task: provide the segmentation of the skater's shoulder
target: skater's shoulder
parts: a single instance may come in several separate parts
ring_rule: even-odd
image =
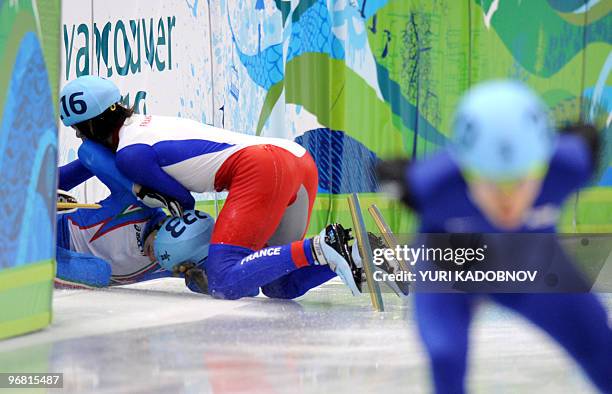
[[[154,130],[160,127],[167,127],[173,124],[175,118],[171,117],[156,115],[151,115],[135,114],[126,120],[121,130],[122,132],[127,131],[132,134],[137,133],[149,133]]]
[[[134,115],[126,120],[119,133],[119,140],[118,151],[130,145],[138,144],[153,145],[158,142],[168,138],[168,132],[164,133],[161,130],[170,130],[169,126],[172,118],[154,115]]]

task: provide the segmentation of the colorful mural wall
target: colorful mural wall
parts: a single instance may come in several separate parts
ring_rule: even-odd
[[[129,91],[146,91],[146,112],[188,117],[243,133],[288,138],[305,145],[316,159],[320,174],[318,198],[310,231],[314,233],[330,220],[350,221],[345,201],[346,193],[360,192],[364,204],[377,203],[396,231],[406,232],[414,228],[414,221],[398,204],[378,194],[373,170],[378,160],[398,156],[422,158],[444,145],[450,130],[453,111],[463,91],[477,82],[494,78],[515,78],[526,82],[541,94],[560,123],[584,117],[595,120],[609,133],[612,109],[612,23],[612,2],[593,0],[472,0],[458,1],[436,0],[187,0],[157,7],[143,1],[127,8],[113,6],[115,1],[94,1],[94,14],[64,15],[65,36],[80,17],[85,25],[93,20],[98,29],[110,22],[108,60],[96,41],[104,37],[103,30],[91,34],[96,50],[87,72],[111,78]],[[606,150],[605,165],[593,185],[570,203],[564,217],[565,231],[612,231],[612,172],[608,167],[611,149]],[[154,63],[119,74],[107,74],[108,64],[136,64],[136,57],[151,55],[151,47],[165,30],[163,43],[173,51],[172,67],[177,76],[169,85],[157,78],[167,71],[151,74]],[[171,17],[176,28],[170,44],[170,27],[149,30],[152,22]],[[178,26],[190,26],[191,35],[181,34]],[[201,206],[213,211],[211,201],[201,201]],[[121,20],[124,27],[119,36],[112,26],[118,27]],[[138,75],[142,72],[150,76],[145,82]],[[73,60],[72,69],[78,68],[78,60]],[[203,199],[224,197],[205,195]]]
[[[51,319],[51,298],[54,273],[55,237],[55,207],[57,139],[56,113],[53,105],[58,92],[60,0],[16,1],[1,1],[0,3],[0,114],[0,216],[4,220],[0,230],[0,339],[38,329],[48,325]]]

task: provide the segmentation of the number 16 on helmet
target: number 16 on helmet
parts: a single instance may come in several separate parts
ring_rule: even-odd
[[[120,101],[121,97],[120,91],[114,83],[106,79],[95,76],[82,76],[68,83],[62,90],[60,94],[60,118],[65,126],[70,127],[78,123],[92,119],[101,114],[112,105]]]

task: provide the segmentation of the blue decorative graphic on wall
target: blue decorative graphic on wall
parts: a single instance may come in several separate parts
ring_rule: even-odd
[[[343,44],[332,32],[332,17],[327,7],[327,2],[323,0],[318,0],[311,3],[305,3],[308,7],[300,5],[294,12],[292,22],[286,61],[288,62],[292,59],[304,53],[314,52],[328,54],[331,58],[343,60],[346,56]],[[284,74],[283,42],[263,48],[258,47],[258,53],[251,55],[245,54],[238,44],[231,20],[229,20],[230,29],[233,41],[240,60],[254,83],[267,90],[273,85],[283,80]]]
[[[243,64],[254,83],[267,90],[273,85],[280,81],[284,78],[284,70],[282,48],[282,43],[272,45],[262,50],[260,49],[258,53],[254,55],[248,55],[243,52],[237,42],[232,26],[231,21],[229,21],[230,29],[232,35],[232,39],[241,63]]]
[[[567,13],[572,12],[584,6],[588,2],[585,0],[546,0],[551,7],[560,12]]]
[[[447,137],[443,134],[424,117],[415,106],[406,99],[402,94],[400,85],[389,77],[389,71],[383,66],[377,63],[377,74],[382,95],[386,102],[390,103],[393,113],[400,117],[403,124],[408,128],[417,132],[420,137],[439,146],[444,146]]]
[[[375,169],[379,160],[376,155],[365,146],[343,132],[326,128],[321,128],[308,131],[294,140],[306,148],[313,157],[317,165],[319,176],[319,191],[336,194],[358,192],[376,192],[378,187],[375,174]]]
[[[359,10],[363,17],[367,19],[374,15],[378,10],[386,5],[390,0],[357,0]]]
[[[291,34],[287,56],[287,62],[301,54],[311,52],[328,54],[331,58],[338,59],[345,59],[344,45],[332,33],[332,19],[325,0],[318,0],[305,11],[301,15],[296,21],[295,17],[291,26]]]
[[[20,44],[8,89],[0,132],[0,170],[3,175],[3,181],[0,185],[0,214],[4,224],[0,228],[0,267],[6,268],[53,258],[54,248],[54,226],[55,222],[54,207],[56,180],[57,135],[56,122],[47,72],[39,42],[35,34],[30,32],[25,34]]]

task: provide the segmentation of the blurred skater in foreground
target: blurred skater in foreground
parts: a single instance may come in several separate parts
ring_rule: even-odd
[[[535,233],[555,233],[561,205],[570,194],[586,184],[597,167],[600,143],[598,131],[592,126],[581,124],[554,131],[544,105],[534,93],[520,83],[500,81],[485,83],[474,88],[462,99],[456,114],[450,147],[420,162],[394,161],[383,163],[379,169],[380,182],[391,190],[399,191],[402,201],[420,216],[420,233]],[[612,393],[612,336],[606,312],[599,300],[592,293],[566,294],[451,294],[416,292],[415,297],[417,325],[430,358],[436,393],[464,393],[469,327],[478,300],[484,297],[517,312],[546,332],[565,349],[582,368],[600,391]],[[534,244],[533,253],[540,253]]]

